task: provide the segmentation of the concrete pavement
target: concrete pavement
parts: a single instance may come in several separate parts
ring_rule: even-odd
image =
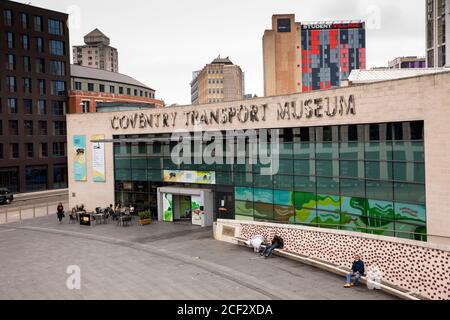
[[[395,299],[379,291],[371,291],[364,287],[344,289],[342,278],[300,263],[278,257],[263,259],[245,248],[216,241],[212,237],[212,228],[202,229],[191,225],[164,223],[157,223],[147,226],[118,227],[114,224],[83,227],[66,224],[58,225],[55,215],[28,221],[0,226],[0,299],[210,299],[222,300],[313,299]],[[79,266],[81,271],[81,290],[68,290],[65,284],[69,276],[66,271],[70,265]]]

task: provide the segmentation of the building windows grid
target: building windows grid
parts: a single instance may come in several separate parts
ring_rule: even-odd
[[[246,219],[328,227],[420,240],[426,240],[426,215],[423,122],[406,122],[408,123],[331,127],[286,129],[282,131],[280,150],[279,172],[272,176],[260,176],[261,164],[248,165],[174,165],[170,159],[170,144],[148,144],[144,156],[132,146],[115,146],[116,187],[125,182],[143,182],[163,184],[162,170],[214,171],[216,175],[216,186],[234,187],[236,219]],[[116,189],[116,194],[123,194],[123,190]]]

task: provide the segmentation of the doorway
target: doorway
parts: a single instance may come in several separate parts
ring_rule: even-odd
[[[175,214],[175,217],[179,217],[179,219],[175,219],[175,221],[192,221],[192,197],[189,195],[175,195],[174,198],[174,208],[178,210],[178,214]]]

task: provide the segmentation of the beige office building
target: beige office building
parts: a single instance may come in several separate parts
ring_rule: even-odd
[[[300,81],[302,76],[300,67],[301,55],[301,24],[295,22],[295,14],[288,14],[284,15],[272,15],[272,29],[264,31],[263,42],[264,83],[264,95],[269,96],[302,92],[302,85]]]
[[[205,66],[202,70],[193,72],[193,79],[191,83],[191,100],[192,104],[202,104],[233,101],[242,99],[244,94],[244,75],[239,65],[234,65],[229,58],[220,58],[220,56]]]
[[[84,37],[85,45],[81,46],[73,46],[73,64],[114,72],[119,72],[118,57],[118,53],[117,49],[110,46],[110,39],[99,30],[95,29]]]

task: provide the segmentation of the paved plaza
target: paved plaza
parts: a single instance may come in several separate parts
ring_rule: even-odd
[[[265,259],[256,255],[249,249],[213,240],[211,228],[201,228],[187,224],[160,223],[156,222],[147,226],[118,227],[113,223],[91,227],[82,227],[66,222],[60,226],[55,216],[51,215],[18,223],[0,225],[0,299],[116,299],[120,300],[141,299],[208,299],[221,300],[300,299],[395,299],[381,292],[369,290],[365,286],[349,289],[343,289],[343,278],[300,263],[279,257]],[[81,290],[69,290],[66,285],[69,276],[66,272],[68,266],[79,266],[81,273]]]

